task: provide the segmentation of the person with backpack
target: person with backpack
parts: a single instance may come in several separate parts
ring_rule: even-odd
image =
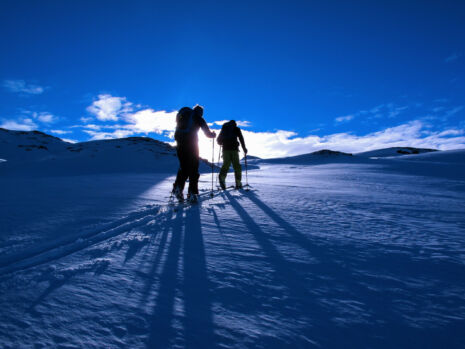
[[[218,144],[223,147],[223,165],[221,168],[219,176],[219,182],[222,189],[226,189],[225,180],[231,164],[232,163],[234,169],[236,189],[242,189],[242,171],[239,159],[239,145],[238,138],[245,154],[247,154],[247,150],[242,133],[235,120],[231,120],[223,125],[217,140]]]
[[[189,178],[189,185],[187,199],[191,202],[196,202],[198,198],[199,162],[198,132],[200,128],[208,138],[216,138],[216,133],[210,130],[203,116],[203,108],[198,105],[192,109],[188,107],[184,107],[179,110],[176,117],[176,128],[174,137],[177,143],[176,149],[180,165],[172,192],[179,201],[184,201],[183,192],[186,180]]]

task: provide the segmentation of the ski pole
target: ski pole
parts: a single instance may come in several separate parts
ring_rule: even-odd
[[[218,161],[217,163],[219,168],[219,164],[221,157],[222,149],[222,145],[220,145],[220,147],[218,155]],[[216,189],[218,185],[217,181],[218,183],[219,174],[218,172],[218,176],[215,177],[215,187]]]
[[[212,160],[211,164],[212,170],[212,183],[211,192],[210,196],[213,197],[214,195],[214,191],[213,193],[214,187],[213,189],[214,173],[214,138],[212,138]]]
[[[245,152],[245,162],[246,178],[246,190],[249,190],[248,178],[247,163],[247,155]]]

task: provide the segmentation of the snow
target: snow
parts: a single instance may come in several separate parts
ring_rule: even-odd
[[[330,162],[332,163],[337,162],[349,162],[354,161],[352,154],[342,152],[327,150],[325,149],[311,153],[288,157],[280,158],[263,159],[255,158],[253,162],[254,163],[293,164],[325,163]],[[356,159],[356,161],[360,161],[362,159]]]
[[[36,131],[31,132],[0,129],[0,157],[9,161],[0,168],[0,174],[20,176],[47,176],[134,172],[164,172],[171,173],[177,170],[179,166],[175,149],[168,144],[146,137],[132,137],[120,139],[105,140],[75,143],[69,143],[55,137]],[[207,161],[201,160],[200,171],[211,171],[210,165]]]
[[[425,148],[401,147],[389,147],[391,148],[386,148],[369,151],[355,154],[358,156],[378,158],[381,157],[391,157],[395,156],[399,157],[411,154],[420,154],[434,152],[438,150]]]
[[[58,170],[66,162],[56,155],[55,173],[34,169],[49,160],[31,160],[1,173],[0,193],[0,347],[127,348],[398,348],[463,348],[465,343],[465,177],[464,150],[373,160],[355,156],[343,156],[349,161],[340,161],[330,156],[321,162],[304,157],[293,163],[259,163],[260,168],[247,173],[252,191],[218,192],[210,199],[211,174],[201,175],[201,203],[197,206],[172,206],[167,203],[176,168],[139,164],[143,170],[105,169],[105,162],[96,172],[82,171],[75,174],[75,167]],[[171,154],[159,154],[158,164],[170,164]],[[87,166],[90,157],[70,155],[73,160]],[[102,154],[109,143],[94,143]],[[20,175],[25,167],[32,173]]]

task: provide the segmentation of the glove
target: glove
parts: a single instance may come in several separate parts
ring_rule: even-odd
[[[244,148],[244,153],[247,154],[248,152],[247,148]]]
[[[211,138],[215,138],[216,136],[216,132],[214,131],[212,132],[211,133]]]

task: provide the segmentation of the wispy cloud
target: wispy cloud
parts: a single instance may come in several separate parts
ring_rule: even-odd
[[[451,109],[449,109],[446,113],[446,115],[447,117],[452,116],[458,113],[464,109],[464,106],[458,106],[456,107],[455,107]]]
[[[460,53],[454,53],[449,56],[445,58],[445,62],[448,63],[455,61],[463,55]]]
[[[400,106],[393,103],[383,103],[369,109],[364,109],[346,116],[342,116],[335,118],[335,122],[341,124],[352,120],[361,117],[366,120],[378,119],[383,118],[395,118],[406,110],[410,108],[409,106]]]
[[[342,123],[347,122],[353,119],[354,117],[354,115],[346,115],[348,116],[344,116],[336,117],[335,120],[336,123]]]
[[[131,130],[119,129],[112,132],[104,132],[89,130],[85,130],[83,131],[91,136],[90,140],[98,140],[111,139],[128,137],[134,134],[135,133]]]
[[[81,117],[80,120],[81,122],[86,123],[87,123],[93,120],[93,117]]]
[[[45,88],[41,86],[33,84],[29,84],[25,82],[27,81],[21,80],[4,80],[3,83],[3,87],[9,91],[15,93],[19,93],[23,95],[37,95],[42,94],[45,90]]]
[[[38,124],[49,124],[54,122],[58,120],[58,118],[52,114],[47,112],[36,112],[27,110],[23,110],[20,116],[14,118],[6,119],[2,119],[2,123],[0,127],[13,130],[29,131],[31,130],[38,129]]]
[[[236,120],[236,123],[238,127],[251,127],[251,122],[247,121]],[[213,125],[221,126],[226,123],[230,121],[231,120],[218,120],[220,121],[215,121],[207,124],[210,126],[215,126]]]
[[[68,134],[72,133],[72,131],[66,130],[50,130],[50,132],[55,134],[62,135]]]
[[[37,125],[32,119],[28,118],[21,118],[17,120],[10,120],[12,119],[6,120],[5,118],[0,126],[2,128],[13,130],[26,131],[30,131],[36,129],[37,129]]]
[[[95,116],[98,120],[103,121],[117,121],[119,117],[127,113],[132,111],[132,103],[127,101],[125,97],[115,97],[108,94],[100,94],[96,100],[88,107],[87,106],[87,111]]]
[[[43,123],[52,123],[56,121],[57,121],[58,118],[54,115],[50,113],[46,112],[32,112],[29,114],[31,114],[33,118]]]

